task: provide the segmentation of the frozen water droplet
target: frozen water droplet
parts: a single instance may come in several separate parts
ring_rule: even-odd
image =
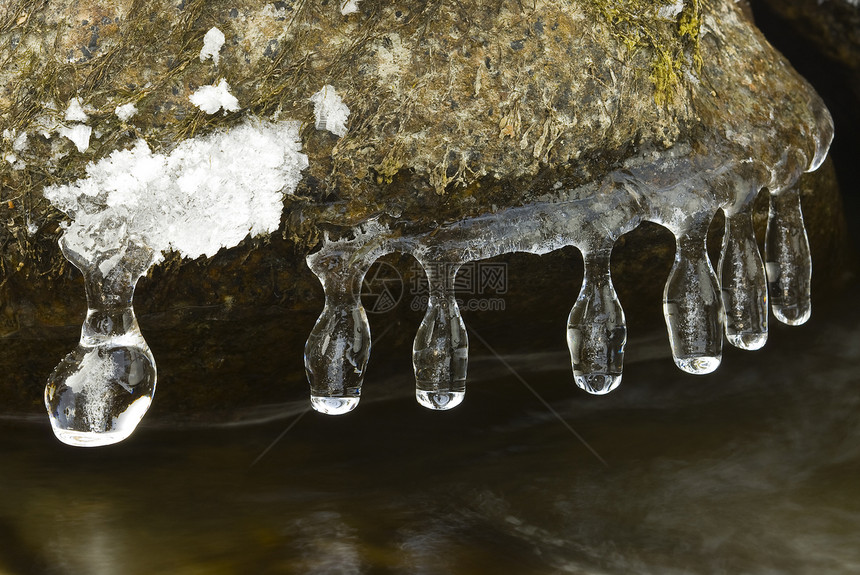
[[[465,393],[461,391],[425,391],[420,389],[416,389],[416,398],[419,404],[429,409],[436,410],[449,410],[461,404],[465,397]]]
[[[44,399],[54,433],[61,442],[74,446],[89,447],[109,445],[126,439],[134,430],[151,404],[157,378],[154,358],[140,331],[132,305],[134,285],[153,262],[154,253],[151,249],[133,245],[125,245],[116,253],[97,253],[92,262],[73,250],[61,239],[63,254],[84,273],[89,308],[77,348],[63,359],[49,378],[45,390]],[[104,265],[108,259],[114,261],[108,266]]]
[[[356,270],[349,269],[347,263],[337,255],[330,257],[314,254],[308,258],[309,266],[320,279],[325,292],[325,303],[324,308],[309,336],[305,347],[304,360],[306,372],[310,384],[313,407],[318,411],[329,414],[340,414],[351,410],[357,405],[365,372],[369,359],[371,344],[370,326],[360,299],[360,285],[369,264]],[[323,401],[326,397],[331,401]]]
[[[812,265],[807,236],[803,221],[799,191],[794,186],[770,195],[770,206],[765,245],[767,279],[769,296],[773,313],[778,320],[789,325],[799,325],[805,323],[811,315],[811,297],[810,292]]]
[[[319,396],[311,395],[310,401],[314,410],[321,413],[329,415],[341,415],[350,412],[356,408],[360,399],[358,396],[352,397],[337,397]]]
[[[610,392],[621,383],[624,351],[627,335],[624,313],[612,284],[609,267],[611,250],[610,246],[585,253],[585,271],[580,292],[568,318],[567,338],[575,381],[578,387],[592,394],[601,395]]]
[[[723,312],[718,281],[708,258],[705,245],[707,222],[702,222],[675,237],[677,245],[675,259],[664,289],[664,314],[674,361],[679,368],[686,372],[694,374],[705,374],[714,371],[720,363],[722,352],[723,324]]]
[[[468,360],[468,335],[454,293],[454,280],[460,265],[442,261],[423,264],[429,285],[428,307],[416,334],[413,346],[413,364],[416,381],[416,396],[420,404],[432,409],[449,409],[459,404],[464,397]]]
[[[725,335],[730,344],[736,347],[747,350],[758,350],[767,342],[768,324],[767,290],[764,266],[757,246],[748,204],[743,210],[735,213],[727,213],[720,263],[720,281],[723,305],[725,312]]]

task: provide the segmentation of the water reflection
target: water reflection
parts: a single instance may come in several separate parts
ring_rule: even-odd
[[[0,469],[0,573],[120,574],[181,573],[411,573],[792,573],[860,571],[860,417],[860,323],[856,314],[815,318],[801,330],[776,327],[765,350],[752,355],[728,349],[723,367],[713,376],[695,377],[678,373],[668,358],[627,362],[624,388],[606,397],[590,397],[573,388],[563,354],[557,373],[516,361],[515,366],[609,464],[605,468],[535,398],[476,345],[475,378],[468,401],[451,413],[427,413],[407,397],[374,403],[336,420],[312,413],[307,415],[253,467],[252,462],[290,422],[224,429],[162,429],[145,425],[126,444],[97,450],[75,450],[56,444],[46,423],[5,422],[0,429],[3,463]]]

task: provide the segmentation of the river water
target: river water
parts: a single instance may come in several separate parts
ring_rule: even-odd
[[[0,426],[0,573],[18,574],[401,573],[619,574],[624,573],[860,573],[860,312],[822,306],[805,327],[773,326],[768,346],[756,354],[727,349],[722,367],[712,376],[697,377],[680,373],[667,357],[629,356],[621,388],[606,397],[591,397],[574,388],[566,357],[554,353],[497,357],[473,336],[470,385],[465,403],[452,412],[429,413],[405,395],[364,403],[353,413],[337,418],[304,412],[304,402],[283,407],[294,415],[248,426],[176,427],[145,421],[132,438],[118,446],[89,450],[64,447],[53,438],[46,420],[4,420]],[[665,334],[655,340],[655,348],[666,349]],[[641,340],[629,349],[649,349]]]

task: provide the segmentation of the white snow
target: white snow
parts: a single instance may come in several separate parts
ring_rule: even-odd
[[[23,151],[27,149],[28,144],[27,140],[28,136],[27,132],[23,131],[14,139],[12,147],[16,151]]]
[[[342,0],[341,11],[341,15],[347,15],[358,11],[358,4],[361,0]]]
[[[88,116],[83,109],[79,98],[75,97],[70,100],[64,116],[66,121],[73,122],[85,122],[88,120]]]
[[[45,188],[44,196],[73,219],[63,234],[67,245],[85,257],[95,259],[98,254],[111,255],[131,241],[147,244],[158,253],[173,249],[188,257],[213,256],[221,247],[233,247],[249,234],[255,236],[275,231],[280,224],[284,193],[293,193],[301,178],[301,173],[308,165],[307,155],[300,153],[299,122],[268,123],[252,120],[225,131],[185,140],[168,154],[152,153],[145,141],[139,139],[131,149],[119,150],[87,167],[87,177],[68,184]]]
[[[315,126],[317,130],[327,130],[332,133],[341,137],[345,135],[347,131],[347,123],[350,112],[349,108],[345,105],[333,86],[329,85],[325,85],[322,89],[313,95],[310,100],[314,105],[314,112],[316,121]]]
[[[214,114],[223,108],[225,116],[228,111],[238,111],[240,107],[237,98],[230,93],[230,86],[223,77],[217,85],[212,85],[202,86],[190,96],[190,101],[200,109],[208,114]]]
[[[126,122],[130,119],[137,114],[138,111],[134,103],[128,103],[116,107],[115,112],[116,115],[121,121]]]
[[[684,0],[675,0],[672,4],[661,6],[657,15],[660,18],[674,21],[683,10],[684,6]]]
[[[28,146],[28,135],[26,131],[23,131],[19,133],[14,129],[6,129],[1,133],[4,140],[11,141],[12,145],[12,150],[19,152],[25,151]]]
[[[11,165],[13,169],[18,170],[23,169],[26,165],[14,152],[22,152],[26,150],[28,146],[28,135],[26,131],[18,132],[14,129],[4,129],[0,135],[5,140],[11,143],[12,152],[6,153],[5,160]]]
[[[90,137],[92,132],[92,128],[83,124],[74,124],[70,127],[60,126],[57,131],[59,135],[66,137],[74,143],[79,152],[83,153],[88,149]]]
[[[199,55],[201,63],[210,58],[213,60],[214,64],[218,65],[220,57],[220,51],[225,41],[225,36],[217,27],[213,27],[204,35],[204,44]]]

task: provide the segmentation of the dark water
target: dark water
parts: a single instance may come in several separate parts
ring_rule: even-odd
[[[817,312],[802,329],[774,326],[766,349],[754,354],[728,350],[722,368],[709,377],[680,374],[667,358],[647,359],[643,353],[628,364],[621,388],[607,397],[590,397],[575,389],[563,355],[508,357],[511,365],[605,461],[605,465],[473,337],[473,377],[465,404],[450,413],[428,413],[406,397],[362,404],[357,411],[337,419],[307,412],[264,456],[254,463],[295,418],[232,428],[161,428],[147,422],[124,445],[93,450],[67,448],[55,441],[46,422],[5,421],[0,428],[0,573],[120,574],[297,573],[860,573],[860,313]]]

